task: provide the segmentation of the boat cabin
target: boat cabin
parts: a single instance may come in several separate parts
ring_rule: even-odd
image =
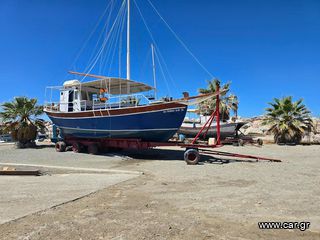
[[[77,79],[65,81],[63,86],[55,87],[46,87],[51,89],[51,99],[52,97],[52,90],[55,89],[60,91],[59,101],[53,102],[52,99],[46,105],[46,110],[64,112],[75,112],[102,109],[115,108],[132,107],[140,105],[149,104],[154,98],[149,96],[145,96],[143,93],[154,89],[152,87],[142,83],[120,78],[105,77],[100,79],[87,82],[81,82]]]

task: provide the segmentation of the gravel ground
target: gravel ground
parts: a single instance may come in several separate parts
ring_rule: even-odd
[[[61,174],[53,174],[41,176],[1,176],[0,187],[1,196],[0,199],[0,224],[23,217],[30,214],[56,206],[82,197],[115,184],[136,177],[131,174],[113,174],[83,173],[63,173]]]
[[[182,159],[182,151],[178,148],[164,148],[140,152],[127,152],[130,158],[118,156],[92,156],[84,154],[56,153],[50,148],[31,150],[16,150],[6,147],[0,147],[0,162],[8,161],[38,164],[44,161],[51,166],[59,155],[58,165],[89,167],[144,171],[144,175],[117,184],[99,191],[86,197],[0,225],[0,239],[320,239],[320,178],[319,174],[320,162],[320,146],[283,146],[267,145],[259,148],[253,146],[239,147],[227,146],[220,150],[233,152],[260,155],[282,159],[283,163],[259,162],[225,159],[221,161],[204,157],[207,162],[196,166],[188,166]],[[305,231],[295,230],[260,230],[256,224],[260,221],[311,221],[310,229]]]

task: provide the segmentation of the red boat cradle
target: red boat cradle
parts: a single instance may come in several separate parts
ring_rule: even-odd
[[[191,144],[186,144],[179,142],[151,142],[141,141],[141,139],[115,139],[111,138],[95,139],[89,139],[69,137],[65,137],[63,140],[56,143],[56,151],[61,152],[65,151],[67,148],[67,146],[72,146],[72,150],[75,152],[80,152],[86,149],[91,154],[97,154],[99,150],[112,148],[115,149],[134,149],[139,150],[157,147],[162,146],[179,146],[186,149],[184,154],[184,158],[187,163],[192,165],[197,164],[200,160],[200,156],[199,151],[211,156],[222,156],[238,158],[260,160],[265,160],[275,162],[281,162],[281,160],[257,156],[232,153],[228,152],[216,151],[210,150],[213,148],[223,147],[222,146],[220,138],[220,114],[219,107],[220,101],[219,97],[220,91],[220,87],[217,83],[216,105],[216,109],[207,121],[193,140]],[[216,119],[217,125],[217,139],[215,144],[208,145],[206,144],[197,144],[197,141],[202,134],[204,138],[205,137],[214,119]]]

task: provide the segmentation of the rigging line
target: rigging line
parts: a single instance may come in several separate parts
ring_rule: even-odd
[[[105,54],[105,56],[100,58],[102,62],[101,66],[102,65],[103,66],[102,71],[103,72],[105,72],[105,68],[107,64],[109,61],[110,56],[115,37],[115,34],[114,31],[110,38],[108,42],[108,44],[104,50]]]
[[[75,58],[72,64],[71,63],[71,68],[73,67],[75,63],[79,58],[81,54],[86,46],[88,42],[91,38],[93,34],[96,30],[106,13],[109,8],[113,2],[113,0],[111,0],[107,5],[101,16],[99,18],[96,24],[86,40],[85,41]]]
[[[100,66],[102,65],[104,66],[102,70],[104,72],[106,71],[104,70],[109,60],[109,58],[112,51],[114,56],[114,54],[115,51],[113,47],[115,45],[116,47],[118,33],[120,28],[120,24],[121,20],[117,20],[117,21],[111,36],[110,39],[109,43],[104,51],[106,54],[106,56],[103,60],[103,57],[100,57]],[[120,19],[122,18],[123,14],[123,9],[119,9]],[[113,61],[113,57],[111,59],[110,66],[111,66]],[[109,80],[109,90],[110,88],[110,78]],[[102,89],[102,79],[100,83]],[[106,89],[107,87],[107,82],[105,81]],[[109,76],[109,73],[106,75]],[[110,48],[110,52],[109,50]]]
[[[110,19],[115,6],[114,5],[114,1],[112,0],[110,4],[110,10],[105,23],[102,28],[101,33],[100,33],[96,43],[93,49],[92,50],[91,57],[90,55],[89,60],[85,69],[84,72],[88,71],[87,70],[93,62],[95,58],[94,55],[105,31],[108,29],[110,23]]]
[[[103,59],[101,56],[102,65],[103,67],[102,72],[103,72],[107,71],[105,69],[107,65],[109,62],[110,56],[112,52],[114,43],[116,36],[115,38],[116,33],[115,33],[116,31],[117,30],[113,31],[111,37],[110,37],[107,45],[105,49],[104,48],[105,55]],[[118,25],[116,25],[114,29],[117,29],[118,27]]]
[[[106,40],[107,44],[109,40],[110,38],[112,42],[113,34],[113,30],[116,26],[118,20],[116,19],[118,18],[121,11],[122,11],[123,5],[121,5],[118,11],[118,15],[117,13],[116,18],[114,21],[113,25],[109,30],[109,25],[111,17],[111,12],[107,21],[108,25],[102,32],[104,35],[105,33],[104,43]],[[104,48],[101,54],[102,55],[105,51],[105,53],[109,53],[108,50],[109,52],[108,48],[109,46],[107,45],[107,48]],[[103,66],[105,61],[105,58],[104,61],[102,57],[98,60],[100,60],[100,65]],[[95,60],[93,59],[91,62],[92,62]],[[101,34],[100,37],[101,39]]]
[[[96,45],[95,48],[95,50],[97,46],[101,38],[101,37],[105,35],[106,38],[107,36],[108,31],[109,27],[110,21],[112,15],[112,11],[111,10],[106,21],[105,27],[102,30]],[[103,58],[100,58],[100,71],[101,69],[102,62],[101,59]]]
[[[171,32],[180,43],[185,49],[194,59],[202,68],[212,79],[214,77],[208,70],[198,59],[191,51],[178,35],[177,35],[167,22],[165,20],[155,7],[150,0],[147,0],[153,9],[165,24]]]
[[[117,40],[119,40],[118,49],[118,67],[119,77],[121,77],[121,63],[122,47],[122,39],[124,27],[124,23],[126,18],[125,17],[127,12],[127,8],[125,8],[124,14],[120,25],[119,34]]]
[[[121,11],[120,16],[118,21],[117,19],[117,26],[116,26],[109,44],[108,47],[108,53],[106,58],[104,62],[104,68],[103,70],[105,73],[108,63],[109,65],[108,75],[107,73],[108,76],[110,73],[117,46],[118,38],[121,27],[121,23],[123,18],[124,18],[126,8],[122,8]],[[111,56],[111,60],[110,58]]]
[[[115,37],[114,46],[112,52],[112,54],[109,67],[108,71],[108,75],[110,75],[111,70],[113,62],[114,56],[116,55],[116,51],[118,43],[121,27],[121,23],[123,16],[124,18],[124,13],[120,18],[121,20],[119,20],[119,25],[116,31],[115,32]],[[124,10],[123,12],[125,12]]]
[[[159,50],[157,45],[155,48],[155,54],[157,55],[159,52],[159,56],[163,63],[166,71],[168,75],[169,79],[176,89],[178,89],[178,88],[170,72],[169,73],[169,69],[163,56],[160,50],[160,48]]]
[[[117,20],[117,22],[110,38],[109,44],[108,45],[105,51],[106,52],[106,56],[103,60],[103,72],[107,71],[106,70],[106,65],[107,65],[109,61],[110,55],[112,51],[115,39],[117,36],[118,29],[120,28],[121,17],[122,19],[124,14],[123,12],[125,11],[125,7],[121,7],[123,8],[119,9],[119,16],[120,20]]]
[[[111,28],[109,33],[105,39],[101,47],[99,52],[96,56],[95,59],[96,57],[96,59],[92,65],[87,73],[90,73],[91,71],[94,67],[102,53],[103,49],[104,49],[107,42],[110,36],[110,35],[112,32],[116,23],[120,13],[120,9],[115,20]],[[82,82],[87,76],[86,74],[81,80],[80,82]],[[123,3],[121,7],[125,6],[124,5]]]
[[[99,59],[99,58],[103,52],[104,49],[113,31],[118,20],[118,18],[120,15],[120,11],[121,13],[120,9],[119,11],[114,22],[113,23],[108,34],[104,40],[100,49],[96,56],[93,58],[95,59],[88,71],[89,74],[90,72],[94,67]],[[86,77],[85,75],[81,81]],[[123,8],[123,5],[122,6]]]
[[[107,31],[108,28],[110,23],[110,19],[114,8],[113,2],[115,2],[112,0],[112,4],[110,8],[110,11],[105,24],[104,25],[96,43],[94,49],[93,47],[92,53],[90,57],[87,65],[85,69],[84,68],[84,72],[88,72],[87,71],[90,67],[96,57],[94,54],[95,53],[99,43],[100,43],[100,39],[101,39],[105,31]],[[102,42],[103,44],[103,41]]]
[[[79,58],[85,47],[87,45],[93,34],[96,30],[104,16],[110,6],[110,11],[109,16],[113,9],[113,4],[114,0],[111,0],[107,6],[105,10],[101,16],[100,17],[96,24],[96,25],[93,30],[90,34],[88,38],[86,40],[81,49],[80,49],[78,54],[71,65],[70,66],[71,69],[74,69],[75,67],[76,62]],[[66,78],[69,74],[70,73],[66,73],[64,78]],[[89,59],[92,58],[93,55],[93,52],[91,56]],[[98,43],[98,41],[95,47],[96,48]],[[103,28],[105,27],[107,23],[106,23]],[[96,50],[92,51],[94,52]],[[87,68],[88,67],[84,68],[87,69]],[[86,71],[85,69],[84,73]],[[100,40],[100,37],[99,38]]]
[[[116,55],[116,51],[118,43],[118,38],[120,30],[120,27],[118,32],[117,30],[113,43],[112,48],[111,52],[112,51],[110,62],[108,70],[108,75],[112,74],[111,73],[111,70],[113,62],[114,56]]]
[[[146,22],[146,21],[140,9],[140,8],[135,0],[133,0],[135,5],[137,8],[143,22],[149,34],[151,39],[156,47],[157,48],[160,50],[150,29]],[[158,58],[156,54],[156,58],[157,57],[160,67],[161,71],[162,71],[165,82],[170,95],[171,95],[170,89],[168,85],[168,83],[164,74],[164,72],[162,68],[161,63]]]
[[[156,46],[156,42],[150,29],[147,24],[145,19],[144,16],[143,16],[141,11],[140,8],[135,0],[133,0],[134,3],[138,10],[139,14],[140,15],[143,22],[149,34],[151,39]]]
[[[139,79],[144,79],[146,76],[145,72],[146,74],[145,68],[146,70],[147,61],[151,59],[148,58],[152,55],[150,54],[151,52],[151,48],[148,48],[148,50],[144,58],[144,60],[141,68],[140,69],[139,75]]]
[[[113,61],[116,51],[118,41],[119,37],[118,38],[119,34],[119,33],[121,29],[121,24],[122,20],[121,18],[124,18],[124,14],[125,10],[124,10],[121,17],[120,17],[119,23],[116,30],[115,29],[114,37],[112,43],[111,45],[110,43],[110,49],[111,47],[112,54],[109,65],[108,74],[106,75],[110,76],[111,69],[112,67]],[[109,78],[109,80],[109,88],[110,90],[110,86],[111,82]]]
[[[120,28],[120,24],[122,20],[124,14],[125,8],[126,7],[119,9],[120,13],[119,11],[120,16],[118,21],[117,19],[117,22],[111,37],[108,45],[104,52],[106,53],[106,54],[104,59],[101,58],[102,71],[105,72],[106,70],[105,71],[107,64],[108,64],[110,55],[115,47],[116,47],[115,43],[115,39],[119,38],[118,37],[118,33]],[[112,63],[112,59],[110,63],[111,65]]]
[[[108,29],[109,25],[112,12],[111,10],[110,13],[106,22],[107,25],[106,26],[101,33],[99,37],[99,39],[101,38],[102,34],[105,34],[105,37],[107,37]],[[99,71],[101,74],[101,71],[103,63],[102,59],[103,59],[101,56],[100,61]]]
[[[108,31],[108,28],[110,21],[112,11],[111,10],[103,30],[100,35],[99,38],[99,39],[95,47],[95,49],[96,49],[101,37],[105,32],[106,36],[103,41],[99,51],[95,56],[93,59],[91,55],[91,59],[92,58],[90,62],[84,72],[87,72],[90,67],[93,63],[94,66],[99,59],[99,58],[103,53],[104,49],[105,51],[105,46],[111,36],[111,38],[113,37],[112,33],[116,23],[117,23],[117,19],[119,16],[121,9],[124,7],[123,4],[122,4],[115,19],[111,28],[110,27],[110,31]],[[90,72],[92,69],[91,67],[91,69]],[[93,52],[94,54],[94,51]],[[100,59],[101,61],[101,58]]]
[[[169,93],[169,95],[172,95],[170,89],[166,78],[161,64],[159,59],[156,53],[155,56],[157,60],[158,60],[160,69],[166,84],[167,89]]]

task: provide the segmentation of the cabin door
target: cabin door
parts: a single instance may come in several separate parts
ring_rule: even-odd
[[[60,92],[60,111],[63,112],[68,112],[68,108],[69,94],[69,90],[64,90]]]
[[[76,90],[74,90],[73,107],[73,111],[81,111],[81,105],[80,98],[80,94],[79,90],[74,89]]]
[[[69,92],[68,105],[68,112],[72,112],[73,110],[74,93],[74,90],[70,90]]]

